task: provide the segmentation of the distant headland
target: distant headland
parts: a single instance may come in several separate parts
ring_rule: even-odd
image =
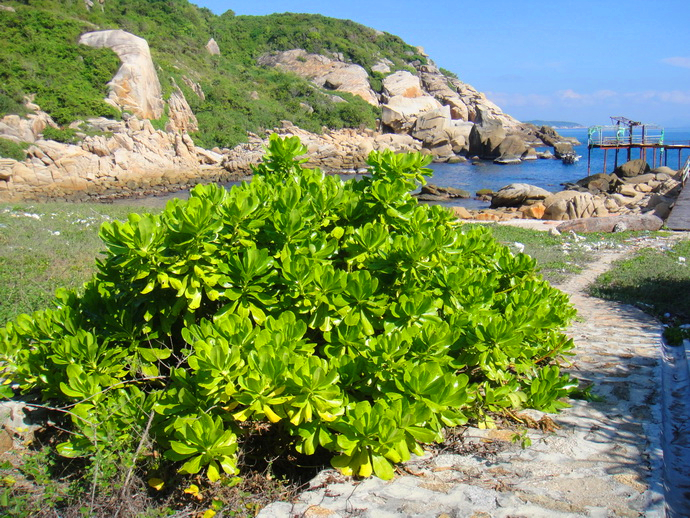
[[[583,128],[587,127],[577,122],[559,121],[537,120],[530,120],[528,121],[522,121],[525,123],[533,124],[537,126],[550,126],[556,129],[572,129]]]

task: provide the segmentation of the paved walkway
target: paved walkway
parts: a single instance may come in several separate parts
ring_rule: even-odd
[[[576,353],[570,369],[577,378],[594,383],[592,391],[601,401],[572,401],[572,407],[555,416],[529,411],[525,415],[544,424],[547,432],[529,430],[532,446],[525,449],[510,441],[513,432],[467,429],[462,440],[462,448],[473,453],[435,452],[407,463],[399,476],[387,482],[374,478],[362,481],[354,481],[331,470],[324,470],[300,496],[297,503],[276,502],[261,510],[259,517],[400,517],[486,518],[619,517],[661,517],[665,515],[662,481],[661,396],[661,326],[657,321],[634,307],[595,299],[584,294],[585,287],[624,252],[605,254],[585,271],[559,287],[570,294],[580,318],[568,329],[576,344]]]

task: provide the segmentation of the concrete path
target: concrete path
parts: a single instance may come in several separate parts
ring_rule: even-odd
[[[592,393],[599,397],[597,401],[571,401],[572,407],[554,416],[531,411],[521,414],[541,424],[545,431],[528,430],[532,445],[524,449],[512,441],[512,431],[490,431],[468,428],[459,440],[450,444],[447,451],[436,451],[406,463],[393,480],[385,482],[376,478],[360,481],[345,477],[333,470],[324,470],[299,497],[296,503],[276,502],[259,512],[260,518],[281,517],[441,517],[445,518],[656,517],[665,516],[661,389],[662,358],[661,351],[661,324],[635,307],[595,299],[584,294],[585,287],[625,252],[620,251],[602,256],[586,270],[559,287],[569,294],[579,313],[579,318],[568,331],[575,341],[576,353],[570,369],[574,376],[593,383]],[[683,510],[668,515],[684,516]]]

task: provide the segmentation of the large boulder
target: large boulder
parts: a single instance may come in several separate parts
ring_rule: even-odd
[[[561,159],[565,156],[574,154],[574,149],[572,143],[568,142],[556,142],[553,146],[554,154],[557,159]]]
[[[207,51],[210,55],[219,55],[221,54],[220,49],[217,43],[214,38],[211,38],[207,43],[205,47]]]
[[[546,208],[543,219],[552,220],[568,220],[591,217],[598,217],[607,216],[609,213],[605,206],[606,201],[587,192],[569,191],[562,191],[549,196],[543,201]]]
[[[80,37],[79,43],[96,48],[109,48],[117,54],[123,64],[109,84],[110,92],[107,100],[112,104],[120,109],[129,111],[138,117],[150,119],[159,119],[163,113],[164,105],[161,88],[152,60],[148,44],[144,39],[122,30],[107,30],[85,33]]]
[[[399,96],[410,98],[414,98],[428,95],[422,90],[420,78],[407,71],[398,71],[384,78],[383,83],[383,93],[388,98]]]
[[[175,84],[173,90],[168,100],[168,111],[169,119],[167,131],[181,131],[190,132],[199,131],[198,122],[196,117],[188,103],[181,89]]]
[[[421,187],[420,193],[415,196],[422,201],[446,201],[451,199],[464,198],[470,198],[471,196],[469,192],[461,189],[450,187],[437,186],[433,184],[428,184]]]
[[[388,102],[382,106],[382,123],[387,126],[397,133],[408,133],[414,126],[420,115],[426,112],[441,108],[440,103],[430,96],[424,96],[412,98],[401,96],[394,96],[388,100]]]
[[[619,180],[616,176],[603,173],[597,173],[579,180],[574,184],[579,187],[588,191],[593,194],[606,193],[610,192],[618,185]]]
[[[448,137],[445,130],[450,127],[450,109],[447,105],[424,113],[419,116],[416,121],[412,132],[412,136],[417,139],[422,141],[426,144],[430,144],[442,137],[447,141]]]
[[[484,158],[497,158],[499,155],[498,149],[500,144],[506,137],[506,131],[501,122],[495,119],[484,118],[480,123],[475,123],[469,135],[469,153]]]
[[[471,128],[467,128],[460,126],[454,125],[445,129],[446,134],[453,153],[458,154],[467,152],[469,150],[468,139]],[[472,126],[470,122],[470,126]]]
[[[521,157],[526,153],[528,148],[523,139],[516,135],[510,135],[503,140],[499,145],[497,149],[497,152],[499,156],[496,161],[505,163],[508,160],[514,160],[519,163],[521,161]]]
[[[560,233],[567,232],[585,233],[600,232],[641,231],[657,231],[663,226],[663,220],[659,217],[653,214],[643,214],[641,215],[628,215],[588,218],[584,218],[572,221],[568,221],[559,225],[557,229]]]
[[[309,80],[320,87],[350,93],[358,96],[374,106],[379,106],[378,98],[370,86],[366,70],[359,65],[347,63],[317,54],[310,54],[300,48],[286,51],[265,54],[258,59],[258,63],[263,66],[270,66],[280,68],[294,73]]]
[[[615,169],[614,174],[621,178],[629,178],[648,173],[650,170],[650,166],[645,160],[641,159],[637,159],[626,162]]]
[[[468,121],[469,117],[469,111],[465,103],[456,90],[450,87],[448,80],[437,68],[431,65],[425,65],[420,68],[420,78],[423,86],[426,91],[444,105],[448,106],[450,109],[451,118],[455,120]]]
[[[552,194],[549,191],[533,185],[521,183],[513,183],[502,188],[492,195],[491,208],[506,207],[516,207],[544,200]]]

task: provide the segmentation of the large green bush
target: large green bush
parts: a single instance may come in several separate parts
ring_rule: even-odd
[[[0,331],[0,356],[7,381],[69,414],[73,434],[56,448],[65,457],[131,453],[145,431],[184,474],[205,470],[211,480],[236,473],[238,437],[269,428],[290,439],[295,450],[308,455],[325,448],[333,453],[332,464],[346,474],[393,476],[392,464],[422,452],[420,444],[441,440],[443,428],[472,421],[490,422],[488,412],[527,407],[551,411],[560,408],[573,382],[559,371],[559,360],[573,345],[561,331],[574,313],[565,296],[541,280],[530,257],[513,254],[482,229],[464,230],[443,207],[420,205],[408,192],[429,173],[428,158],[418,154],[371,153],[369,178],[348,182],[305,168],[297,157],[306,151],[297,138],[282,140],[274,136],[252,180],[228,191],[215,185],[195,187],[188,201],[172,200],[161,215],[131,215],[128,222],[105,223],[100,231],[108,252],[81,296],[67,291],[58,292],[55,308],[16,318]]]

